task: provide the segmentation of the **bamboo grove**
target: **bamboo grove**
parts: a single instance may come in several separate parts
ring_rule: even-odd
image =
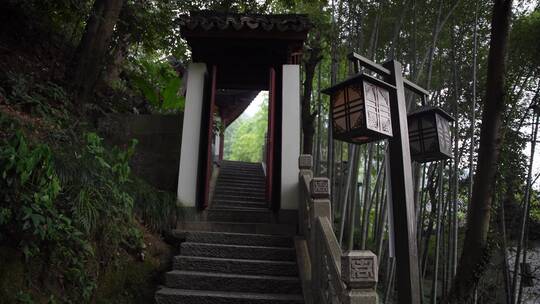
[[[377,62],[395,59],[403,63],[406,77],[422,85],[432,93],[426,104],[440,106],[457,118],[453,126],[453,159],[425,164],[413,164],[413,171],[422,293],[424,303],[451,302],[453,281],[457,273],[466,230],[473,226],[467,219],[472,197],[481,135],[482,113],[485,103],[488,62],[492,22],[493,5],[491,1],[334,1],[327,3],[296,3],[291,9],[303,12],[307,11],[315,22],[303,61],[303,93],[302,102],[303,152],[314,155],[316,176],[328,176],[332,183],[332,196],[335,231],[344,249],[370,249],[379,256],[381,271],[378,279],[382,303],[392,303],[394,298],[395,268],[391,236],[392,230],[388,223],[387,168],[385,157],[387,147],[384,142],[357,146],[333,140],[329,126],[328,101],[319,91],[353,74],[352,62],[347,59],[347,54],[354,51]],[[529,233],[537,223],[538,195],[533,183],[539,178],[533,165],[538,118],[535,108],[538,101],[538,62],[532,54],[539,52],[538,43],[531,40],[539,30],[533,30],[535,20],[538,28],[538,10],[533,4],[513,2],[505,86],[505,106],[501,118],[502,145],[496,167],[496,176],[487,241],[481,257],[483,265],[475,265],[472,293],[455,303],[525,303],[524,281],[526,275],[518,265],[527,262],[528,239],[535,238]],[[420,100],[408,95],[408,109],[412,110],[420,105]]]

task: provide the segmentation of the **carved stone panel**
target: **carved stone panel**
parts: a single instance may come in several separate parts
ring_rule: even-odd
[[[329,179],[327,178],[317,178],[317,177],[312,179],[310,183],[310,187],[311,197],[313,198],[320,199],[329,198],[330,194],[330,186]]]
[[[375,288],[378,276],[377,261],[376,255],[370,251],[348,251],[343,254],[341,260],[342,278],[349,288],[354,289],[371,288]]]
[[[308,170],[312,168],[313,164],[313,160],[311,155],[307,154],[304,154],[300,155],[298,160],[299,168],[299,169],[304,170]]]

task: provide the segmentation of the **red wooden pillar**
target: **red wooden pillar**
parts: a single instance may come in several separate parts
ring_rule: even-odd
[[[224,146],[224,131],[220,131],[220,135],[219,150],[219,159],[220,161],[223,160]]]
[[[212,174],[213,164],[212,145],[214,138],[213,133],[214,115],[215,109],[216,87],[217,66],[213,64],[212,71],[212,81],[210,105],[209,111],[208,134],[207,158],[206,169],[205,192],[203,207],[206,208],[209,206],[210,182]]]
[[[266,186],[266,190],[268,202],[271,208],[272,207],[272,203],[273,169],[274,144],[275,140],[275,81],[276,75],[274,67],[270,68],[269,77],[270,81],[269,86],[268,114],[267,147],[266,163],[267,169]]]

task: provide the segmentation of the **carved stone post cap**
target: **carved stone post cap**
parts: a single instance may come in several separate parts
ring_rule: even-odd
[[[299,169],[301,169],[308,170],[312,168],[313,164],[313,159],[311,155],[307,154],[303,154],[299,156],[298,161]]]
[[[310,183],[310,187],[311,197],[317,199],[328,199],[330,196],[330,183],[328,178],[316,177],[312,179]]]
[[[342,278],[349,289],[374,289],[376,286],[378,278],[378,269],[377,256],[372,252],[368,250],[361,250],[359,251],[348,251],[343,254],[341,258],[341,272]]]

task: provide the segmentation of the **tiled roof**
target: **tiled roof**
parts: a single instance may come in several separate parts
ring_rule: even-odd
[[[181,15],[178,21],[181,28],[192,30],[202,30],[206,31],[219,30],[259,30],[269,32],[273,31],[284,32],[300,32],[307,31],[313,26],[306,15],[293,14],[279,15],[243,14],[231,14],[219,13],[211,11],[199,11],[193,12],[189,15]]]

